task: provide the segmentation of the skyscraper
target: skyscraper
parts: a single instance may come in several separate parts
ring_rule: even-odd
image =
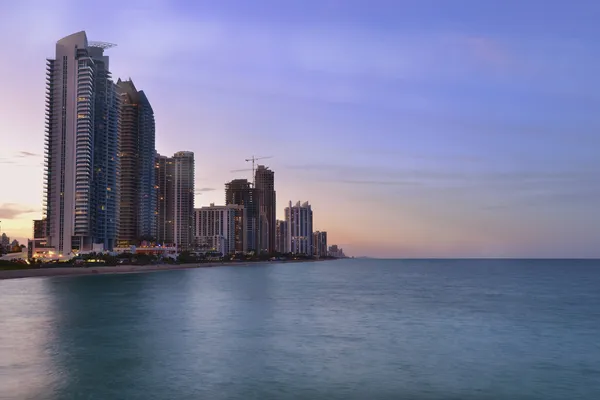
[[[47,235],[49,244],[62,253],[70,253],[73,249],[84,250],[95,249],[100,250],[111,249],[115,244],[118,226],[119,187],[117,178],[119,174],[119,102],[109,69],[109,58],[103,54],[109,44],[88,42],[85,32],[81,31],[57,41],[55,59],[47,59],[45,181],[44,213],[47,220]]]
[[[259,252],[258,233],[259,210],[258,197],[256,190],[252,186],[250,182],[246,179],[235,179],[230,182],[225,184],[225,205],[234,204],[244,206],[244,228],[246,231],[246,252],[252,251]]]
[[[259,210],[259,217],[258,236],[259,240],[258,247],[261,252],[266,252],[271,253],[275,251],[276,235],[276,193],[274,187],[274,172],[262,165],[258,165],[255,174],[255,187],[258,198]]]
[[[174,154],[173,159],[173,220],[174,244],[180,249],[191,249],[194,245],[194,206],[195,194],[194,153],[187,151],[181,151]]]
[[[319,231],[313,232],[313,255],[320,258],[328,256],[327,237],[327,232]]]
[[[157,230],[156,239],[157,243],[164,245],[172,245],[174,242],[173,222],[174,218],[174,186],[173,182],[174,166],[173,159],[168,157],[157,154],[155,160],[155,183],[157,200],[156,201],[156,209],[155,213]]]
[[[120,246],[128,246],[137,244],[143,240],[155,240],[157,235],[155,214],[157,197],[155,186],[155,124],[153,110],[144,92],[138,91],[131,80],[123,81],[119,79],[117,83],[117,88],[121,101],[121,108],[120,161],[121,165],[120,182],[120,226],[118,240]]]
[[[293,206],[291,200],[288,205],[290,206],[285,208],[285,216],[288,227],[287,238],[287,245],[290,252],[298,254],[312,255],[313,245],[313,214],[311,206],[308,202],[302,203],[299,201]]]
[[[280,253],[289,253],[289,250],[287,241],[288,229],[288,225],[286,221],[278,220],[276,222],[276,251]]]

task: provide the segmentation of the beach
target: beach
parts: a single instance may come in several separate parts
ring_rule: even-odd
[[[108,274],[139,273],[163,271],[199,268],[205,268],[225,266],[246,266],[254,264],[300,262],[315,261],[317,260],[287,260],[283,261],[247,262],[243,261],[239,262],[225,262],[195,263],[174,265],[168,264],[138,266],[134,265],[107,266],[93,267],[61,267],[9,270],[0,270],[0,280],[5,279],[11,279],[41,277],[72,276],[85,275]]]

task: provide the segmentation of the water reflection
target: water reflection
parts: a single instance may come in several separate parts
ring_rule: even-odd
[[[47,279],[17,279],[0,281],[0,398],[31,399],[39,399],[44,398],[48,390],[56,386],[59,379],[48,354],[52,352],[52,346],[57,336],[55,318],[59,314],[52,303],[47,300],[51,297]]]
[[[0,398],[35,399],[253,399],[326,398],[330,399],[399,398],[422,399],[456,398],[467,399],[595,399],[600,390],[598,362],[600,351],[595,344],[600,325],[600,269],[574,265],[534,268],[527,264],[511,265],[461,263],[450,268],[443,261],[418,263],[381,262],[375,266],[353,261],[318,263],[211,268],[142,274],[0,281]]]

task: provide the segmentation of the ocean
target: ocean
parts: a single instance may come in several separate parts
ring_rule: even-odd
[[[566,260],[390,260],[351,259],[326,262],[275,264],[195,269],[151,273],[0,280],[0,399],[215,399],[333,399],[376,399],[555,400],[600,399],[600,261]]]

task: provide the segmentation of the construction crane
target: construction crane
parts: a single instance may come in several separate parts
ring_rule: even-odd
[[[247,162],[252,162],[252,168],[250,169],[243,169],[233,170],[229,172],[239,172],[252,171],[252,186],[255,187],[255,181],[256,161],[260,160],[272,158],[272,156],[262,157],[257,157],[253,156],[250,158],[244,160]]]
[[[253,156],[250,158],[244,160],[247,162],[252,162],[252,165],[253,175],[254,177],[255,166],[255,162],[259,160],[272,158],[272,156],[262,157],[257,157]]]

